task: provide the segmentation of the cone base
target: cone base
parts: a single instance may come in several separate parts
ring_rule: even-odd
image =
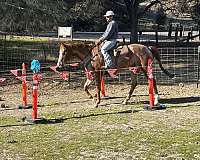
[[[33,107],[31,106],[33,105],[29,104],[25,106],[22,105],[18,105],[18,109],[31,109]]]
[[[101,99],[110,99],[110,97],[108,96],[101,96]]]
[[[31,119],[32,118],[28,119],[28,118],[24,120],[27,122],[33,124],[46,124],[47,122],[47,120],[43,118]]]
[[[159,104],[155,106],[147,105],[145,105],[144,108],[146,110],[154,111],[155,110],[161,110],[166,109],[166,106],[162,104]]]

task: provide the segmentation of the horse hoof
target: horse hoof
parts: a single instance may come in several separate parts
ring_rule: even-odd
[[[98,108],[98,104],[97,105],[96,103],[95,108]]]

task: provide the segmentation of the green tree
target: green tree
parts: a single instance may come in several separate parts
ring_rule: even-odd
[[[66,11],[71,7],[69,4],[64,1],[41,0],[14,0],[16,1],[10,0],[5,0],[0,2],[0,10],[1,14],[0,15],[0,26],[1,30],[5,31],[18,32],[22,31],[35,32],[48,31],[50,30],[59,24],[63,24],[68,16]]]
[[[69,26],[73,25],[75,30],[84,31],[100,31],[105,30],[106,22],[103,16],[107,10],[113,10],[117,14],[117,18],[120,28],[123,28],[123,31],[130,31],[131,33],[130,39],[131,43],[136,43],[138,40],[138,21],[150,8],[154,8],[157,4],[161,7],[158,11],[157,23],[161,23],[164,19],[165,13],[169,14],[174,12],[178,12],[177,7],[181,6],[180,7],[181,12],[194,13],[190,6],[194,5],[197,0],[183,0],[187,3],[181,3],[184,1],[178,0],[1,0],[0,3],[0,30],[3,31],[20,32],[24,31],[37,33],[37,32],[57,30],[57,26]],[[192,16],[198,19],[198,12]],[[141,2],[146,2],[145,6],[141,7]],[[196,6],[196,10],[198,10],[198,6]],[[177,6],[177,3],[182,4]]]
[[[138,41],[138,21],[140,17],[144,14],[145,14],[146,11],[154,5],[159,3],[160,4],[162,3],[158,0],[151,1],[148,5],[146,5],[144,9],[141,12],[141,8],[140,10],[139,5],[140,3],[146,1],[144,0],[124,0],[124,2],[126,5],[128,14],[130,21],[130,30],[131,34],[130,35],[130,42],[133,43],[137,43]]]

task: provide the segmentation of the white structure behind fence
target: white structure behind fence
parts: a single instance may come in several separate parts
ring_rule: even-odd
[[[73,31],[72,27],[58,27],[58,38],[63,37],[63,38],[70,37],[72,41],[73,37]]]

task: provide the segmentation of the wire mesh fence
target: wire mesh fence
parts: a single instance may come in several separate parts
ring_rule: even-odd
[[[154,70],[155,76],[159,83],[165,83],[170,84],[183,82],[182,83],[194,82],[198,82],[199,76],[198,78],[199,66],[199,58],[198,47],[178,47],[170,48],[172,47],[168,47],[166,48],[160,48],[161,57],[162,61],[164,67],[174,74],[175,74],[175,78],[173,79],[167,78],[163,73],[159,71],[159,68],[157,64],[155,64]]]
[[[26,42],[4,41],[0,41],[1,46],[0,49],[0,66],[1,64],[0,72],[6,72],[10,70],[10,69],[21,68],[21,64],[24,63],[30,65],[30,62],[34,59],[38,59],[44,67],[51,63],[51,62],[54,63],[57,57],[57,49],[58,51],[57,43],[43,42]]]
[[[30,42],[24,42],[18,43],[14,41],[8,41],[0,40],[0,66],[1,64],[0,73],[2,74],[7,73],[12,69],[21,68],[22,63],[26,63],[28,66],[28,71],[30,68],[30,64],[33,59],[37,59],[40,61],[42,69],[41,71],[44,72],[50,71],[49,67],[56,64],[58,56],[58,42],[52,41],[42,42],[44,41]],[[199,77],[199,59],[198,46],[192,47],[165,47],[159,48],[162,62],[164,67],[171,73],[175,74],[175,78],[173,79],[168,78],[161,70],[155,60],[153,65],[154,67],[154,76],[156,79],[158,84],[166,84],[189,83],[198,83]],[[114,79],[108,76],[106,78],[106,83],[129,83],[131,82],[129,69],[127,68],[118,74],[118,78]],[[83,71],[79,70],[72,72],[70,78],[70,82],[73,83],[73,81],[77,82],[81,79],[85,80],[85,76]],[[137,76],[139,84],[146,84],[147,82],[142,73]]]
[[[175,78],[170,78],[163,73],[155,59],[154,58],[153,69],[154,76],[157,81],[157,84],[166,84],[170,85],[182,83],[198,83],[199,79],[199,56],[198,47],[167,47],[165,48],[159,48],[160,52],[161,60],[164,68],[168,70],[171,73],[175,75]],[[131,81],[130,75],[131,71],[128,70],[128,68],[123,70],[123,72],[119,73],[119,78],[114,80],[117,81],[121,83],[126,83],[124,82],[130,83]],[[137,80],[139,84],[147,84],[147,81],[142,73],[138,73]],[[109,82],[112,81],[110,77],[107,78]]]

